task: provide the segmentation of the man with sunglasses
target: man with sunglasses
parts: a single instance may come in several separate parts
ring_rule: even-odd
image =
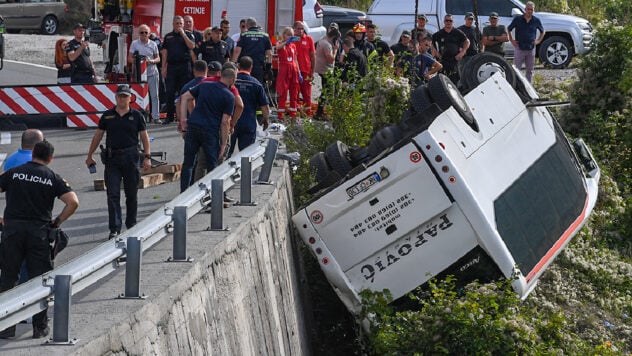
[[[128,63],[130,67],[133,65],[135,58],[135,54],[145,58],[146,63],[147,81],[150,96],[151,108],[151,115],[154,123],[160,123],[159,98],[158,92],[159,88],[159,73],[157,65],[160,61],[160,56],[157,44],[149,38],[150,30],[148,25],[144,24],[138,27],[139,38],[133,41],[130,47],[128,58]]]
[[[450,78],[454,84],[458,84],[460,78],[458,70],[458,64],[463,58],[470,45],[470,41],[462,31],[453,27],[453,18],[451,14],[444,15],[444,27],[432,36],[434,51],[443,67],[442,72]]]

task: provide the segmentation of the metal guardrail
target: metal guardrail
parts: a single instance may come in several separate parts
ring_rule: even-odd
[[[40,276],[0,294],[0,330],[16,324],[42,310],[53,300],[55,277],[64,275],[71,276],[73,295],[77,293],[119,268],[118,259],[126,254],[127,250],[126,242],[128,237],[137,237],[142,241],[142,253],[168,235],[171,226],[174,207],[185,207],[189,218],[200,212],[209,200],[213,180],[223,180],[223,191],[232,187],[241,177],[241,157],[249,157],[253,171],[257,168],[263,166],[261,173],[264,178],[259,180],[266,180],[272,165],[278,144],[275,139],[258,141],[220,165],[185,191],[130,229],[121,234],[117,239],[106,242],[83,255]]]

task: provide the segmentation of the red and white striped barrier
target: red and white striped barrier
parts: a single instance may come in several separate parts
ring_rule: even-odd
[[[67,127],[96,127],[102,113],[115,106],[115,95],[117,87],[120,83],[100,83],[94,84],[75,85],[71,84],[28,86],[0,87],[0,118],[9,118],[13,115],[28,116],[39,116],[43,120],[52,116],[66,115]],[[136,109],[149,110],[149,98],[148,87],[146,83],[129,83],[132,91],[132,107]]]

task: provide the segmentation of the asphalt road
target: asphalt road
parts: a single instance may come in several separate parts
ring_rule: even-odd
[[[85,164],[86,155],[94,130],[54,129],[56,130],[43,130],[45,136],[55,147],[54,158],[49,167],[66,179],[77,194],[79,198],[80,205],[77,211],[62,227],[66,231],[70,238],[69,246],[59,254],[55,262],[56,266],[62,264],[106,241],[109,234],[106,195],[105,191],[95,191],[93,181],[97,178],[102,179],[104,168],[95,155],[97,162],[97,174],[90,174]],[[149,136],[154,138],[151,144],[152,152],[166,151],[166,163],[181,163],[183,156],[183,142],[174,125],[165,126],[149,124],[148,129]],[[138,222],[159,208],[179,194],[179,181],[138,190],[139,192]],[[14,131],[0,133],[0,158],[4,161],[4,154],[9,155],[17,150],[20,144],[21,132]],[[5,195],[0,193],[0,206],[2,213],[6,205]],[[63,203],[56,200],[54,214],[60,211]],[[124,194],[121,190],[122,197],[121,201],[124,213]]]

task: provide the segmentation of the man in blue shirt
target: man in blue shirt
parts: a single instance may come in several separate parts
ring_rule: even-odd
[[[442,64],[435,60],[429,53],[432,43],[431,38],[427,37],[423,34],[419,33],[417,45],[417,56],[409,53],[403,55],[397,64],[396,71],[397,75],[401,75],[403,73],[408,77],[412,88],[415,88],[422,84],[426,83],[430,78],[442,69]]]
[[[523,63],[526,68],[526,79],[531,83],[535,59],[535,48],[541,43],[545,36],[545,32],[541,22],[538,18],[533,15],[535,4],[530,1],[526,3],[524,15],[515,17],[507,29],[509,40],[514,47],[514,63],[517,68],[521,70]],[[511,34],[515,28],[515,39]],[[541,34],[536,38],[537,31]]]
[[[227,68],[222,71],[220,82],[203,82],[182,95],[179,104],[179,119],[187,121],[186,127],[183,164],[181,176],[181,192],[185,191],[192,183],[193,166],[200,146],[204,150],[207,168],[209,172],[217,166],[219,157],[223,155],[229,138],[230,122],[234,107],[235,98],[229,88],[236,81],[236,71],[231,68]],[[187,116],[187,107],[191,100],[195,100],[195,106],[192,112]]]
[[[240,151],[244,149],[255,142],[257,126],[257,118],[256,111],[259,107],[263,114],[263,130],[267,129],[269,121],[269,103],[263,87],[250,73],[253,64],[252,59],[248,56],[243,56],[239,61],[239,70],[235,84],[239,91],[244,103],[244,109],[240,118],[236,123],[233,129],[229,152],[229,157],[233,152],[237,142]]]
[[[22,133],[21,142],[21,148],[19,149],[8,157],[7,158],[4,163],[4,169],[5,171],[14,167],[19,166],[23,164],[32,160],[32,150],[36,143],[44,140],[43,134],[40,130],[36,129],[27,129]]]

